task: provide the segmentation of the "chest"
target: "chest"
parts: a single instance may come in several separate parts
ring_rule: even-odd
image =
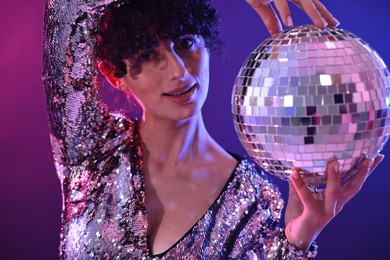
[[[231,171],[225,173],[223,170],[218,169],[216,170],[197,172],[193,175],[175,176],[158,175],[152,172],[153,178],[145,178],[147,205],[148,234],[150,239],[150,246],[154,255],[165,251],[171,247],[185,235],[206,213],[217,199],[223,190],[228,180],[231,175]]]
[[[62,231],[61,254],[71,259],[79,259],[97,256],[108,258],[119,257],[123,259],[132,259],[151,258],[151,254],[158,254],[166,251],[165,257],[189,255],[188,257],[198,255],[206,259],[220,252],[226,255],[243,252],[243,248],[252,248],[252,241],[260,241],[261,234],[272,232],[268,228],[260,223],[273,223],[266,220],[270,217],[269,212],[259,207],[264,203],[256,197],[262,192],[257,190],[264,186],[258,183],[254,187],[249,180],[249,174],[242,173],[238,169],[230,178],[228,173],[224,181],[212,182],[202,185],[202,178],[208,177],[204,173],[199,175],[199,180],[185,178],[173,180],[163,186],[162,180],[156,179],[152,182],[160,186],[149,185],[150,179],[144,179],[142,174],[134,171],[135,168],[120,166],[106,179],[100,181],[98,187],[102,187],[102,192],[97,197],[89,193],[84,196],[67,196],[63,214],[70,217],[65,217]],[[69,188],[74,186],[69,194],[84,193],[84,189],[79,189],[77,185],[65,185]],[[80,203],[85,204],[86,211],[79,212]],[[223,251],[228,247],[231,251]],[[81,183],[90,183],[88,180]],[[231,237],[237,237],[232,241]]]

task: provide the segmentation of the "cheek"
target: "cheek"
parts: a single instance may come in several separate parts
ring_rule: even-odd
[[[199,70],[198,74],[200,78],[204,81],[205,84],[208,84],[209,82],[209,60],[208,56],[203,59],[200,60],[199,66]]]
[[[209,75],[209,54],[207,50],[206,49],[202,49],[192,55],[190,62],[192,61],[192,66],[189,67],[192,68],[192,71],[188,70],[191,74],[196,75],[203,81],[205,80],[208,81]]]
[[[149,94],[145,89],[141,87],[134,86],[130,88],[130,90],[133,94],[135,98],[136,98],[138,102],[144,104],[146,102],[147,104],[148,94]]]
[[[130,89],[136,99],[140,105],[144,107],[149,107],[154,105],[152,104],[157,104],[159,100],[159,93],[157,87],[156,89],[156,84],[152,84],[154,83],[150,81],[133,81],[131,87],[130,85]]]
[[[129,72],[126,78],[126,83],[128,87],[135,96],[140,97],[152,91],[150,87],[148,86],[152,85],[151,83],[151,79],[152,77],[145,75],[151,75],[149,72],[145,73],[137,73],[134,71],[130,72]],[[142,68],[139,70],[143,70]]]

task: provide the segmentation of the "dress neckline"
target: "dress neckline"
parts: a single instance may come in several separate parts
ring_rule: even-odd
[[[151,250],[150,243],[149,235],[147,235],[147,244],[150,258],[162,258],[181,242],[187,235],[193,231],[193,230],[199,223],[216,205],[224,195],[229,185],[233,180],[236,176],[236,174],[240,165],[244,159],[241,157],[235,154],[229,153],[233,158],[237,160],[237,163],[233,170],[231,174],[225,183],[219,194],[214,201],[201,217],[197,220],[194,224],[181,238],[177,240],[174,244],[164,251],[158,254],[153,255]]]

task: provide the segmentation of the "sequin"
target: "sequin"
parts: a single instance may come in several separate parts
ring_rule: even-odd
[[[97,74],[92,55],[96,40],[92,35],[101,16],[107,9],[118,7],[126,1],[103,0],[52,0],[46,2],[44,37],[44,62],[43,79],[50,124],[51,138],[56,169],[62,186],[63,202],[60,253],[60,259],[224,259],[229,258],[268,259],[305,259],[315,255],[316,249],[309,251],[298,250],[288,243],[282,230],[278,228],[283,203],[279,193],[263,174],[258,172],[246,159],[240,161],[224,190],[201,219],[172,247],[161,255],[152,256],[148,244],[145,187],[142,171],[143,163],[137,124],[118,114],[110,114],[105,105],[101,103],[95,81]]]

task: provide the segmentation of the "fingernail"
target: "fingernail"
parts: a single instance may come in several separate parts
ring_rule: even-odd
[[[325,28],[328,24],[326,20],[324,18],[320,17],[324,24],[324,26]]]
[[[358,163],[362,163],[368,156],[366,152],[362,152],[361,155],[361,156],[358,161]]]
[[[287,25],[289,26],[293,26],[293,22],[291,16],[288,16],[287,19]]]
[[[334,21],[335,19],[336,25],[335,23],[334,27],[338,27],[340,24],[339,20],[333,17]]]
[[[340,171],[340,164],[338,163],[337,162],[334,166],[334,171],[335,173],[339,173]]]
[[[300,176],[299,177],[298,171],[293,169],[291,175],[293,179],[298,180]]]
[[[374,161],[372,158],[369,158],[369,161],[368,168],[372,168],[371,167]]]

